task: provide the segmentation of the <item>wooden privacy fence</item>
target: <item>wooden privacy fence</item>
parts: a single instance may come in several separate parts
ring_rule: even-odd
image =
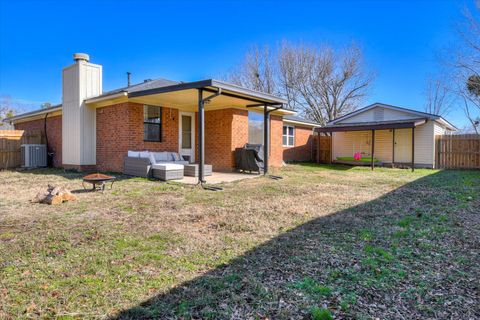
[[[480,169],[480,135],[472,134],[468,134],[464,135],[444,135],[436,137],[436,167],[442,169],[453,168],[468,169]]]
[[[38,144],[42,143],[42,135],[41,131],[8,130],[0,130],[0,169],[15,168],[21,166],[21,144]]]
[[[317,148],[317,162],[320,163],[325,163],[330,164],[331,162],[331,144],[332,146],[331,140],[332,142],[331,136],[325,136],[319,135],[317,141],[318,141]]]

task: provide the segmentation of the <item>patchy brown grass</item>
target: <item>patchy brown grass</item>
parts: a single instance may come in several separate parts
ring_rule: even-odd
[[[137,178],[119,177],[112,190],[103,193],[82,193],[80,175],[56,170],[40,170],[21,172],[0,172],[0,318],[102,318],[109,317],[132,318],[311,318],[327,319],[330,314],[339,318],[473,318],[478,315],[479,251],[479,215],[480,173],[473,171],[445,171],[419,170],[414,173],[405,170],[353,168],[306,165],[292,165],[278,172],[285,178],[277,182],[263,177],[224,185],[224,192],[211,192],[192,187]],[[49,183],[58,184],[77,191],[78,201],[57,206],[47,206],[28,202]]]

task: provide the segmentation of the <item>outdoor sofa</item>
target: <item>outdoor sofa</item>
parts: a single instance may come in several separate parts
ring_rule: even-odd
[[[183,178],[183,166],[189,164],[189,162],[185,160],[177,152],[160,152],[138,151],[128,151],[127,155],[124,159],[124,174],[142,177],[150,177],[154,176],[153,171],[175,171],[168,174],[155,173],[155,177],[160,178],[178,179]],[[165,166],[166,164],[180,165],[182,166]]]

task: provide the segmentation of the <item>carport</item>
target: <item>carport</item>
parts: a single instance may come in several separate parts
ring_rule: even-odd
[[[395,166],[395,129],[411,129],[411,168],[414,172],[415,160],[414,162],[415,152],[415,128],[426,123],[427,119],[410,119],[408,120],[385,121],[375,122],[365,122],[359,123],[337,124],[329,125],[320,128],[316,128],[315,131],[319,133],[325,133],[330,134],[334,132],[345,132],[366,131],[370,131],[371,135],[371,162],[370,164],[372,171],[375,166],[374,156],[375,158],[375,133],[379,130],[392,130],[393,134],[392,149],[391,151],[392,155],[392,166]]]

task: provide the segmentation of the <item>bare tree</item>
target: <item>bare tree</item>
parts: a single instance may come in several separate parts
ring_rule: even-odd
[[[466,117],[471,124],[473,130],[478,133],[479,129],[480,115],[480,24],[478,18],[478,7],[475,12],[475,14],[468,10],[464,10],[464,21],[458,25],[456,29],[457,37],[454,48],[449,49],[445,59],[445,65],[449,68],[449,72],[444,75],[448,77],[449,89],[456,97],[456,101],[463,110]]]
[[[306,116],[322,124],[354,110],[359,106],[365,96],[373,78],[372,74],[365,73],[363,63],[363,56],[360,48],[353,44],[341,50],[335,50],[331,47],[326,45],[319,48],[312,48],[301,46],[295,46],[287,43],[282,46],[280,57],[280,69],[286,69],[281,73],[291,75],[283,80],[284,86],[293,88],[296,105],[300,106]],[[293,60],[293,62],[281,63],[285,61]]]
[[[256,90],[280,95],[286,98],[290,108],[299,111],[311,119],[323,124],[357,108],[365,96],[373,78],[372,74],[365,72],[362,53],[359,47],[353,44],[341,50],[334,50],[331,46],[325,45],[320,47],[301,45],[294,45],[284,41],[272,55],[266,46],[262,51],[256,46],[246,54],[243,64],[227,78],[232,82]]]
[[[227,76],[227,79],[232,83],[243,86],[250,89],[271,94],[275,93],[276,88],[275,71],[275,66],[270,54],[270,49],[266,46],[262,48],[255,46],[246,52],[246,55],[242,64]]]
[[[11,117],[15,115],[17,111],[13,105],[12,100],[9,96],[1,96],[0,99],[0,130],[5,130],[12,129],[11,125],[5,122],[2,121],[5,119]]]
[[[453,105],[453,99],[451,91],[448,87],[442,80],[438,79],[430,78],[427,83],[425,94],[426,98],[425,107],[425,112],[437,115],[444,115],[449,112]]]

